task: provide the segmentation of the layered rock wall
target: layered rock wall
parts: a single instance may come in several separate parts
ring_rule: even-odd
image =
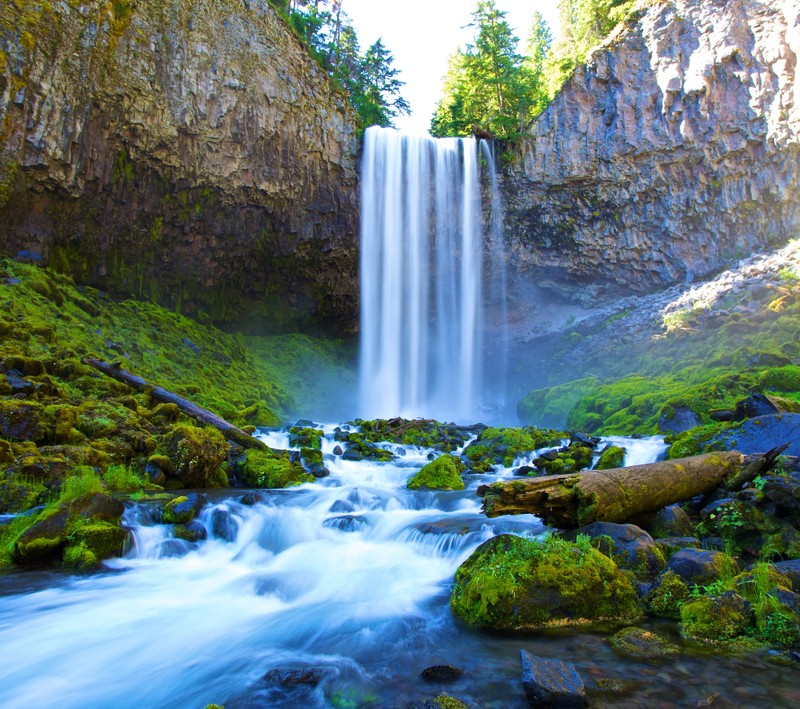
[[[356,137],[352,111],[289,27],[264,0],[8,0],[0,10],[0,248],[4,253],[54,264],[86,282],[117,293],[149,297],[187,312],[204,311],[216,319],[252,327],[351,330],[355,327],[358,289]]]
[[[532,136],[521,144],[505,174],[507,218],[513,264],[542,286],[594,299],[602,290],[638,292],[708,274],[734,258],[800,235],[800,87],[797,62],[800,51],[800,2],[796,0],[651,0],[589,57],[536,122]]]

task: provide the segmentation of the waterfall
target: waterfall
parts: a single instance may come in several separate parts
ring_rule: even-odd
[[[403,135],[393,130],[374,127],[366,130],[362,172],[361,211],[361,321],[360,414],[365,417],[426,416],[442,420],[475,421],[487,405],[495,405],[500,378],[492,375],[493,386],[485,387],[484,370],[505,368],[505,362],[487,362],[484,350],[484,307],[487,296],[505,298],[505,276],[500,287],[485,267],[503,263],[501,208],[491,149],[472,138],[435,139],[428,137]],[[486,164],[491,207],[489,238],[484,236],[479,153]]]

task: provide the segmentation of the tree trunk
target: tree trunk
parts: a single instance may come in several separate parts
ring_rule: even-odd
[[[90,357],[83,357],[82,362],[119,381],[141,392],[148,393],[152,399],[164,403],[171,403],[175,405],[185,414],[201,423],[213,426],[220,430],[227,439],[234,441],[246,448],[262,450],[268,450],[267,446],[262,441],[251,436],[219,416],[170,391],[149,383],[144,379],[115,365]]]
[[[629,467],[500,482],[478,488],[478,495],[483,498],[483,510],[489,518],[509,514],[532,513],[542,518],[547,525],[564,529],[578,527],[596,521],[621,522],[710,491],[741,469],[743,456],[736,450]]]

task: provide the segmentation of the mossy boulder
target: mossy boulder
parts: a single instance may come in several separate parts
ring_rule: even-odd
[[[598,460],[594,467],[595,470],[605,470],[623,467],[626,453],[626,448],[613,445],[609,445],[602,451]]]
[[[461,460],[455,456],[445,454],[428,463],[407,482],[408,489],[451,490],[464,490],[464,485],[461,475],[465,468]]]
[[[179,496],[165,503],[162,508],[162,521],[166,524],[176,524],[185,525],[195,518],[196,515],[199,511],[197,503],[197,496]],[[202,509],[202,504],[199,508]]]
[[[516,458],[541,448],[561,445],[563,439],[569,436],[564,432],[530,427],[522,428],[498,428],[490,427],[482,431],[476,440],[470,443],[464,451],[462,458],[466,466],[474,472],[490,472],[495,465],[511,466]]]
[[[0,514],[9,513],[19,513],[30,509],[38,504],[43,503],[48,493],[48,489],[42,480],[28,476],[20,476],[8,471],[0,474]]]
[[[705,596],[684,605],[681,610],[681,633],[688,638],[706,641],[727,641],[745,634],[754,623],[755,617],[752,605],[741,595],[732,591],[727,591],[718,596]]]
[[[593,548],[586,537],[581,537],[575,544],[552,536],[543,541],[502,534],[483,543],[457,570],[450,600],[451,608],[456,616],[471,625],[488,630],[519,631],[546,627],[550,625],[577,624],[603,620],[630,621],[642,614],[637,595],[629,578],[610,559]]]
[[[310,427],[304,427],[296,426],[289,429],[289,444],[293,447],[303,448],[320,449],[323,435],[323,431]]]
[[[327,477],[330,473],[325,465],[322,450],[311,448],[301,448],[300,455],[303,466],[307,472],[317,478]]]
[[[684,604],[688,602],[691,597],[691,593],[688,585],[679,575],[671,571],[664,571],[654,582],[644,599],[648,608],[653,615],[675,619],[680,618],[680,611]]]
[[[688,548],[679,551],[672,555],[668,562],[664,573],[671,572],[677,575],[689,586],[697,585],[702,586],[727,578],[732,578],[738,571],[737,564],[733,558],[721,552],[710,550]]]
[[[582,442],[577,441],[557,451],[548,452],[536,458],[533,463],[537,470],[544,474],[549,475],[567,474],[587,469],[591,467],[594,452],[591,446],[586,445]]]
[[[595,522],[563,535],[568,539],[574,539],[581,534],[588,536],[592,541],[592,545],[615,562],[619,568],[633,572],[640,581],[651,580],[664,568],[666,563],[663,553],[651,536],[638,526],[631,524],[621,524],[605,522]]]
[[[314,476],[306,473],[301,463],[293,461],[287,453],[275,451],[248,450],[238,462],[238,473],[242,482],[247,486],[263,488],[283,488],[314,481]]]
[[[655,633],[641,628],[629,627],[621,630],[614,634],[609,641],[613,649],[622,656],[638,659],[655,659],[667,657],[679,653],[678,647]]]
[[[119,525],[124,506],[119,500],[98,492],[92,492],[60,503],[44,510],[32,520],[32,524],[12,541],[12,557],[14,562],[20,565],[35,565],[62,560],[70,565],[93,566],[100,560],[116,555],[120,552],[127,533]],[[81,547],[88,553],[81,556],[69,551],[70,547]],[[89,552],[93,556],[94,562],[87,556]],[[78,564],[78,555],[83,560]]]
[[[695,529],[690,517],[687,512],[677,505],[671,505],[660,510],[650,519],[645,528],[655,539],[671,537],[684,537],[693,536]]]
[[[202,428],[186,424],[173,425],[163,439],[163,445],[174,467],[174,475],[187,487],[198,488],[220,486],[220,472],[226,460],[229,450],[228,444],[220,431],[212,427]]]

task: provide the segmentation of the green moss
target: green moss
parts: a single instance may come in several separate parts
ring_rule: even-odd
[[[594,468],[596,470],[604,470],[623,467],[626,453],[624,448],[612,445],[606,447],[601,454]]]
[[[705,596],[684,605],[681,610],[681,628],[683,636],[694,639],[709,641],[728,641],[745,634],[752,624],[753,618],[752,609],[745,599],[732,592],[727,592],[720,596]]]
[[[270,488],[283,488],[314,481],[314,477],[306,473],[301,464],[292,462],[289,456],[276,451],[265,451],[247,450],[239,467],[239,473],[243,482],[251,487]]]
[[[500,630],[521,630],[557,624],[573,624],[604,619],[626,620],[638,617],[641,611],[631,582],[610,559],[591,547],[587,538],[581,536],[575,544],[556,537],[549,537],[544,542],[502,534],[481,545],[456,573],[450,604],[454,613],[469,624],[482,628]]]
[[[210,480],[215,479],[228,454],[229,447],[220,431],[211,427],[204,428],[183,424],[174,424],[165,436],[163,445],[173,465],[175,476],[188,486],[197,487],[207,487]]]
[[[542,448],[561,444],[562,438],[569,437],[565,432],[548,429],[538,429],[533,427],[517,428],[500,428],[490,427],[481,432],[476,440],[471,443],[464,451],[464,455],[469,463],[470,469],[477,472],[487,472],[495,465],[511,466],[516,458]]]
[[[683,579],[672,571],[665,571],[656,580],[646,597],[645,601],[651,612],[656,615],[671,618],[679,618],[681,609],[689,600],[691,596],[690,591]]]
[[[672,644],[653,632],[633,627],[629,627],[621,630],[611,637],[610,644],[615,651],[625,656],[640,659],[647,659],[667,657],[678,653],[678,647]]]
[[[451,455],[443,455],[428,463],[408,481],[407,488],[414,490],[420,489],[439,490],[464,490],[464,485],[461,475],[465,468],[460,459]]]

